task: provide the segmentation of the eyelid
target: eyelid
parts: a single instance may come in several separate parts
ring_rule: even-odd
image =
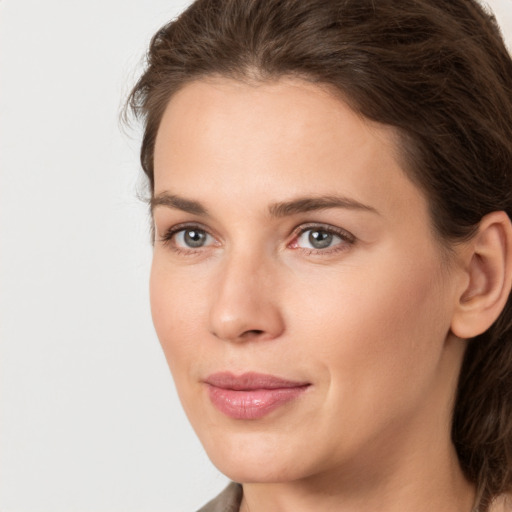
[[[314,222],[310,223],[302,224],[294,229],[294,236],[296,237],[301,235],[307,231],[315,229],[324,231],[328,233],[333,234],[338,236],[344,240],[350,243],[354,243],[356,241],[356,237],[351,233],[345,229],[328,224],[322,223],[317,223]]]

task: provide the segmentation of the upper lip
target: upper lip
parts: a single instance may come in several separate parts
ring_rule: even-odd
[[[253,372],[249,372],[238,375],[235,375],[229,372],[220,372],[209,375],[204,381],[205,383],[220,388],[238,391],[245,391],[261,389],[277,389],[309,386],[310,382],[288,380],[277,376]]]

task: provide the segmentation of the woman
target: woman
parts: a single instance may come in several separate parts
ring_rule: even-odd
[[[146,69],[132,93],[129,104],[146,123],[140,159],[150,184],[154,237],[151,295],[153,319],[186,413],[213,463],[235,483],[202,510],[279,511],[485,511],[512,510],[509,497],[512,485],[512,350],[510,293],[512,282],[512,63],[493,19],[474,0],[198,0],[153,37]]]

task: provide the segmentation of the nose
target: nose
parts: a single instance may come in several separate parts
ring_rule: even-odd
[[[223,262],[215,281],[215,288],[211,294],[210,315],[209,319],[211,333],[218,338],[230,342],[242,342],[258,340],[262,341],[275,339],[283,333],[285,327],[278,299],[279,291],[276,276],[276,269],[272,269],[272,263],[266,263],[260,258],[255,255],[238,255],[233,254],[229,259]]]

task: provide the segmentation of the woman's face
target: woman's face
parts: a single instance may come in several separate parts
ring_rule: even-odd
[[[220,78],[188,84],[172,98],[163,118],[155,146],[155,197],[153,207],[156,237],[151,278],[151,301],[154,322],[186,413],[211,459],[223,473],[240,482],[288,481],[345,471],[370,475],[380,463],[387,465],[406,452],[410,458],[448,442],[452,399],[463,351],[463,343],[448,333],[462,278],[455,265],[448,266],[432,231],[426,199],[400,168],[392,131],[361,118],[343,102],[313,84],[291,79],[251,85]]]

